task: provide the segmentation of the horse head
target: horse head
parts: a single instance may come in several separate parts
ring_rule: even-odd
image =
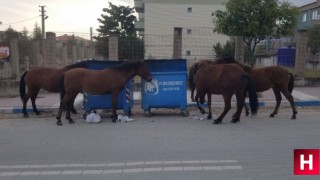
[[[146,61],[139,61],[139,68],[137,70],[137,74],[141,77],[148,82],[151,82],[152,81],[152,77],[150,71],[149,71],[145,62]]]

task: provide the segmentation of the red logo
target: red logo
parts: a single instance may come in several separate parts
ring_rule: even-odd
[[[320,155],[320,150],[318,149],[295,149],[294,152],[294,175],[320,175],[320,165],[319,167],[320,158],[319,153]]]

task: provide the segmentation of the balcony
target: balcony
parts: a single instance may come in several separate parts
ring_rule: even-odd
[[[143,4],[142,0],[134,0],[134,7],[137,13],[144,13],[144,2]]]
[[[138,17],[139,21],[144,21],[144,13],[138,13]]]
[[[144,31],[144,21],[136,21],[134,27],[135,25],[135,29],[139,31]]]

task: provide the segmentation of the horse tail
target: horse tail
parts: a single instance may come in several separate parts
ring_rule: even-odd
[[[194,65],[192,66],[191,67],[189,71],[188,81],[189,83],[188,84],[190,89],[193,90],[195,89],[194,76],[194,70],[195,66]]]
[[[242,77],[244,77],[247,83],[246,88],[247,92],[248,90],[249,97],[250,107],[252,115],[256,115],[258,110],[258,106],[259,104],[257,95],[255,87],[252,80],[249,75],[245,75]]]
[[[27,72],[23,72],[25,73],[21,76],[19,84],[19,91],[20,97],[22,101],[25,99],[26,93],[26,89],[25,76],[27,75],[28,71],[25,71]]]
[[[66,91],[65,92],[64,79],[64,75],[62,75],[59,81],[59,88],[60,96],[60,100],[62,100],[65,95]]]
[[[292,73],[289,73],[289,78],[288,89],[290,93],[292,93],[294,86],[294,77]]]

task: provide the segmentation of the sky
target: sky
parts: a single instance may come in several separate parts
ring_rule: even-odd
[[[82,34],[89,37],[90,27],[93,27],[93,33],[97,33],[96,30],[100,25],[96,18],[100,18],[103,13],[102,9],[108,7],[108,2],[118,5],[131,6],[132,8],[135,0],[10,0],[0,0],[0,20],[2,23],[0,26],[0,31],[6,30],[10,24],[12,28],[18,31],[22,31],[25,27],[29,31],[30,35],[33,31],[36,22],[40,28],[41,27],[40,6],[45,6],[46,14],[49,18],[45,20],[45,30],[55,32],[58,36],[66,33]],[[283,0],[295,4],[293,5],[299,6],[313,2],[317,0]]]
[[[0,26],[0,31],[5,31],[9,26],[18,31],[22,31],[25,27],[31,36],[36,22],[40,28],[41,27],[40,6],[45,6],[45,10],[48,17],[45,21],[45,32],[49,31],[56,32],[57,35],[73,32],[78,35],[82,33],[89,36],[90,28],[92,26],[94,33],[98,33],[96,31],[100,24],[97,20],[103,13],[102,9],[109,7],[109,2],[118,5],[131,6],[132,8],[135,0],[0,0],[0,20],[2,23]]]

